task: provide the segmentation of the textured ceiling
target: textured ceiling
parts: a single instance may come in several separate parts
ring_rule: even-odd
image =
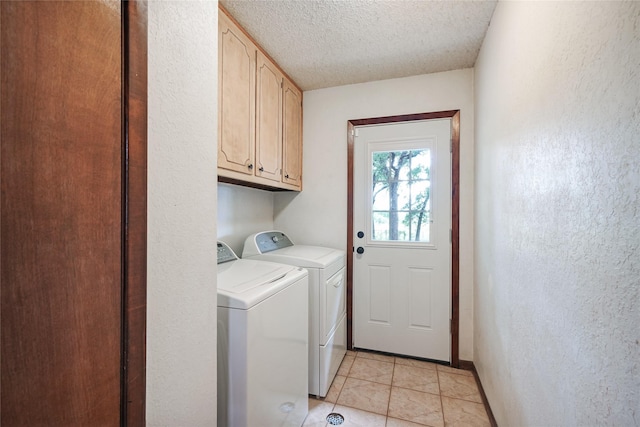
[[[486,32],[497,1],[403,0],[219,0],[223,6],[302,89],[306,90],[473,67]]]

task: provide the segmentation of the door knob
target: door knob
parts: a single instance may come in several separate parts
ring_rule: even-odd
[[[360,231],[357,233],[357,237],[359,238],[363,238],[364,236],[364,232]]]
[[[358,247],[356,250],[357,253],[359,254],[363,254],[364,252],[364,248],[362,247]]]

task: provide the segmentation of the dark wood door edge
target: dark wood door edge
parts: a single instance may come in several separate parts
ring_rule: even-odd
[[[146,0],[122,2],[122,34],[123,46],[122,50],[123,78],[122,100],[123,118],[122,144],[123,156],[122,177],[123,221],[122,225],[123,257],[122,347],[121,408],[121,426],[145,426],[146,364],[146,262],[147,144],[147,4]]]
[[[348,121],[348,126],[347,164],[348,162],[347,181],[348,190],[347,197],[347,242],[346,251],[347,257],[346,261],[347,285],[347,349],[353,350],[353,333],[352,329],[353,325],[353,246],[353,180],[354,138],[354,125],[352,121]]]
[[[455,368],[459,363],[459,216],[460,202],[459,197],[460,191],[460,110],[449,112],[454,114],[451,117],[451,130],[452,174],[451,179],[452,189],[452,216],[451,220],[452,240],[451,276],[452,284],[452,290],[451,294],[452,302],[451,314],[452,318],[451,329],[452,338],[451,345],[451,363]]]
[[[496,427],[498,426],[495,418],[493,414],[486,395],[474,364],[472,361],[459,360],[460,368],[461,369],[467,370],[472,372],[479,390],[480,394],[490,422],[492,427]]]
[[[348,250],[353,247],[353,169],[354,141],[353,131],[356,126],[414,121],[447,118],[451,118],[452,160],[452,218],[451,225],[452,229],[451,302],[452,306],[451,313],[451,366],[458,367],[460,363],[459,356],[459,208],[460,158],[460,110],[449,110],[437,112],[422,113],[351,120],[347,124],[347,161],[348,165],[347,178],[348,191],[347,198],[347,331],[347,349],[353,349],[353,335],[352,331],[353,317],[353,250]]]

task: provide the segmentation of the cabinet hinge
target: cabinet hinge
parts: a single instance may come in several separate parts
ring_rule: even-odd
[[[452,154],[453,150],[453,142],[454,141],[450,140],[450,151]]]
[[[452,319],[450,319],[450,324],[449,322],[450,329],[449,331],[451,335],[452,331]]]
[[[450,229],[450,243],[452,243],[452,229]]]

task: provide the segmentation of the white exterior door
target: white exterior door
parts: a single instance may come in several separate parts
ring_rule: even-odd
[[[354,147],[354,218],[353,305],[353,343],[355,347],[450,362],[451,264],[451,119],[435,119],[429,120],[356,127]]]

